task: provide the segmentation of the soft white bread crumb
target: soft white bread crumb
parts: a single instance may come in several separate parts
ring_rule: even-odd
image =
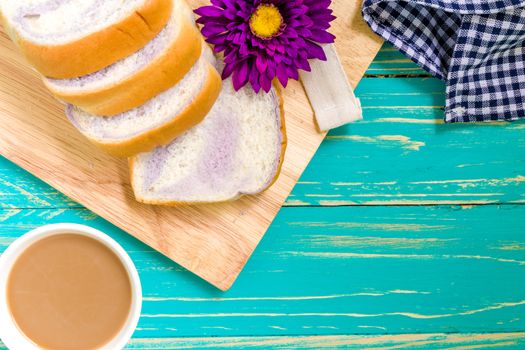
[[[178,115],[194,98],[202,88],[208,74],[207,61],[202,55],[195,65],[177,85],[152,99],[145,104],[139,107],[115,116],[108,117],[92,115],[74,106],[68,106],[67,111],[68,116],[75,126],[83,133],[91,139],[107,142],[124,140],[139,135],[162,125]]]
[[[139,201],[156,204],[166,204],[216,202],[231,200],[243,194],[256,194],[266,189],[277,175],[283,155],[285,136],[282,131],[282,119],[279,98],[274,90],[267,94],[255,94],[250,88],[244,88],[235,93],[230,80],[223,82],[223,89],[214,107],[202,123],[188,131],[167,146],[158,148],[152,152],[139,154],[131,160],[132,182],[136,197]]]
[[[64,94],[68,94],[95,91],[120,83],[142,69],[153,61],[165,51],[180,34],[182,21],[187,20],[193,22],[193,14],[190,8],[184,0],[173,0],[174,5],[171,17],[166,27],[149,43],[143,48],[130,56],[94,73],[80,77],[69,79],[55,79],[49,78],[45,79],[46,84],[53,90],[58,91]]]
[[[0,5],[0,19],[6,32],[18,47],[29,63],[44,76],[59,79],[68,79],[93,73],[129,56],[142,48],[158,35],[168,22],[173,6],[173,0],[24,0],[1,0]]]
[[[126,17],[138,7],[148,0],[19,0],[1,0],[0,8],[7,22],[26,38],[43,45],[58,45],[81,38],[91,33],[96,32]]]

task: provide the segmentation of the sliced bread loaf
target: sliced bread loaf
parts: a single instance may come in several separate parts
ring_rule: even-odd
[[[201,122],[212,107],[220,92],[221,86],[221,79],[216,69],[208,60],[215,60],[207,46],[198,61],[177,85],[155,97],[139,107],[115,116],[96,116],[88,113],[72,105],[66,105],[66,114],[75,127],[94,143],[112,155],[127,157],[142,152],[150,151],[158,146],[167,144],[185,131]]]
[[[130,159],[131,180],[137,201],[150,204],[173,205],[188,203],[202,203],[219,202],[232,200],[244,194],[256,194],[268,188],[277,179],[284,156],[286,141],[282,104],[278,93],[274,89],[268,94],[256,94],[247,87],[235,93],[230,80],[223,82],[223,90],[211,112],[202,123],[185,133],[167,146],[160,147],[151,152],[140,154]]]
[[[193,66],[201,54],[201,36],[193,21],[193,14],[191,9],[184,0],[173,0],[174,4],[171,18],[166,27],[149,43],[144,48],[104,69],[88,75],[71,79],[44,79],[45,84],[56,97],[63,101],[73,104],[91,114],[111,116],[136,108],[160,93],[174,86]]]
[[[3,0],[0,3],[0,10],[6,31],[36,69],[46,76],[56,78],[71,78],[86,75],[104,68],[142,48],[159,33],[169,20],[173,4],[171,0]]]

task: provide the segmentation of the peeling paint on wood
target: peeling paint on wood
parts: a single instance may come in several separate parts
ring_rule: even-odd
[[[128,349],[179,349],[208,348],[219,349],[223,348],[278,349],[309,349],[332,348],[357,349],[434,349],[438,348],[455,349],[472,349],[491,348],[518,349],[525,346],[525,333],[502,333],[498,334],[416,334],[381,336],[340,336],[292,337],[287,336],[275,337],[243,337],[221,338],[197,338],[189,339],[185,338],[163,339],[139,339],[129,344]],[[369,326],[363,325],[363,329],[375,328],[385,330],[383,326]]]
[[[389,44],[385,44],[380,51],[373,62],[368,69],[366,73],[367,76],[397,76],[401,75],[406,76],[430,76],[429,74],[417,66],[409,59],[403,55],[395,48]]]
[[[516,249],[525,246],[525,206],[517,205],[475,206],[468,209],[454,206],[422,207],[390,207],[284,208],[241,275],[237,284],[228,293],[221,293],[199,281],[189,273],[101,219],[87,215],[90,211],[75,209],[57,210],[8,209],[0,210],[0,251],[24,232],[44,223],[65,222],[85,223],[107,232],[125,247],[136,264],[143,282],[144,298],[143,314],[135,337],[146,338],[213,336],[258,336],[281,335],[284,327],[287,335],[380,334],[386,333],[478,332],[482,331],[515,332],[525,328],[525,295],[525,249]]]
[[[487,348],[516,349],[522,349],[525,345],[525,333],[466,334],[447,334],[411,334],[370,336],[348,335],[295,337],[288,336],[254,337],[174,338],[143,338],[135,339],[125,348],[131,350],[138,349],[142,350],[201,349],[247,349],[309,349],[332,348],[357,349],[438,349],[483,349]],[[380,326],[362,326],[362,328],[375,328],[384,329]],[[0,344],[0,349],[6,348]]]

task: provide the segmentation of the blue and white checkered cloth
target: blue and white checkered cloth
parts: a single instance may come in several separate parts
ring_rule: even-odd
[[[525,118],[525,1],[517,0],[363,0],[363,15],[365,20],[373,30],[434,76],[446,81],[447,89],[447,97],[445,111],[445,122],[507,121]]]

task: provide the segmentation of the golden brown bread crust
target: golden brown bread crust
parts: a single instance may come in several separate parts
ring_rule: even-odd
[[[279,105],[281,122],[281,132],[282,136],[280,161],[275,176],[268,186],[259,193],[261,193],[265,191],[273,185],[277,180],[281,172],[285,157],[285,154],[288,142],[286,130],[284,106],[284,101],[280,85],[276,81],[274,84],[279,101]],[[173,207],[185,205],[203,204],[214,204],[234,201],[235,200],[243,196],[243,194],[225,201],[213,202],[190,202],[170,201],[150,200],[138,197],[135,195],[137,201],[145,204],[156,205],[171,206]],[[134,183],[134,167],[135,157],[129,157],[128,162],[129,170],[132,188]],[[137,193],[134,188],[133,189],[134,193]]]
[[[266,191],[269,188],[276,182],[281,172],[285,157],[285,155],[288,143],[286,128],[283,93],[281,87],[277,81],[274,81],[274,86],[276,90],[277,95],[279,99],[279,105],[281,120],[281,133],[282,137],[281,146],[281,156],[277,171],[273,179],[269,184],[262,192]]]
[[[129,16],[118,23],[75,41],[65,44],[52,46],[46,45],[39,45],[25,39],[15,32],[14,39],[30,63],[41,73],[45,76],[60,79],[67,79],[86,75],[98,71],[128,56],[142,48],[158,34],[167,23],[170,17],[173,5],[172,0],[147,0],[143,5]]]
[[[199,58],[202,51],[202,43],[200,34],[197,28],[188,20],[180,18],[182,22],[180,34],[170,47],[166,49],[160,57],[148,64],[142,69],[125,80],[98,90],[74,93],[65,92],[58,89],[44,81],[49,89],[57,98],[77,106],[93,115],[113,116],[140,106],[152,98],[167,90],[179,82],[192,67]]]
[[[208,71],[206,80],[200,92],[190,104],[180,113],[167,123],[138,136],[123,141],[113,142],[108,142],[87,137],[96,145],[107,152],[112,155],[123,157],[130,157],[139,153],[150,151],[157,147],[168,144],[181,134],[201,122],[211,109],[217,98],[221,89],[221,79],[215,68],[210,64],[206,62]]]

